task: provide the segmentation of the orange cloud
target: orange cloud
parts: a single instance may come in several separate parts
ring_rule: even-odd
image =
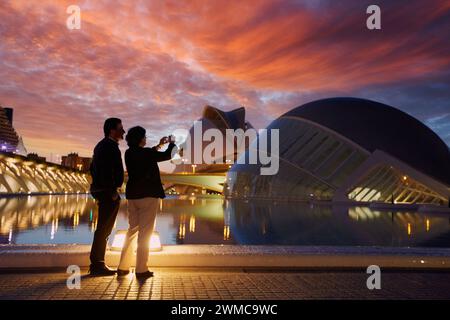
[[[409,105],[430,106],[431,113],[422,118],[443,119],[443,109],[448,101],[445,79],[449,72],[449,4],[441,1],[382,1],[382,31],[370,31],[365,28],[365,10],[370,1],[347,1],[344,5],[336,1],[306,1],[266,0],[229,1],[222,0],[160,1],[78,1],[82,11],[82,30],[68,30],[65,25],[66,9],[72,1],[51,1],[3,0],[0,9],[0,105],[15,107],[15,125],[30,149],[46,155],[76,151],[88,156],[101,134],[102,121],[109,116],[120,116],[127,127],[138,124],[146,126],[155,139],[179,127],[188,127],[200,114],[202,106],[209,103],[228,110],[245,104],[250,119],[257,127],[266,126],[270,120],[291,108],[309,100],[334,95],[359,95],[389,102],[393,100],[403,109],[418,114],[422,113]],[[405,85],[433,84],[426,93]],[[432,122],[445,135],[449,128]],[[416,93],[415,100],[412,104],[409,98]],[[393,97],[391,91],[402,92]]]

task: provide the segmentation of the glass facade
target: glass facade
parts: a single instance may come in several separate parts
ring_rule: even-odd
[[[10,152],[15,153],[19,142],[19,137],[16,132],[12,125],[12,109],[6,108],[2,108],[0,105],[0,151],[5,152]],[[8,116],[9,113],[9,118]]]
[[[282,117],[273,122],[267,129],[279,129],[280,138],[279,157],[279,170],[277,174],[272,176],[259,175],[261,165],[235,164],[228,174],[225,190],[225,195],[237,198],[260,198],[304,200],[314,199],[323,200],[331,200],[335,192],[341,185],[351,172],[367,159],[368,154],[332,133],[314,125],[293,117]],[[257,141],[254,141],[250,148],[257,148]],[[241,156],[248,158],[248,152]]]
[[[313,199],[331,201],[335,193],[355,170],[368,158],[370,154],[332,132],[310,123],[294,117],[282,117],[273,122],[267,129],[279,129],[280,138],[279,155],[279,170],[276,175],[266,176],[260,174],[261,165],[235,164],[228,174],[224,190],[225,196],[240,199],[245,198],[291,200],[309,200]],[[348,191],[348,200],[359,202],[378,202],[408,204],[421,203],[444,205],[448,203],[448,199],[390,166],[386,165],[379,165],[372,169]],[[258,141],[256,139],[250,147],[256,149]],[[248,158],[248,151],[241,156]]]
[[[373,169],[353,187],[349,194],[349,199],[361,202],[370,202],[374,201],[390,203],[401,203],[410,204],[414,203],[445,204],[447,199],[431,190],[422,184],[407,176],[390,166],[380,165]]]
[[[395,108],[369,100],[354,98],[331,98],[310,102],[289,111],[271,123],[267,129],[270,136],[270,129],[278,129],[279,137],[279,147],[268,160],[278,155],[279,170],[277,174],[270,176],[262,176],[262,164],[249,164],[249,156],[266,150],[258,149],[259,139],[255,140],[228,173],[223,194],[230,198],[242,199],[319,200],[367,204],[373,202],[408,204],[427,204],[447,206],[450,200],[450,149],[434,132],[417,120]],[[262,147],[272,138],[265,139],[265,131],[261,136]],[[273,160],[267,167],[273,168]]]

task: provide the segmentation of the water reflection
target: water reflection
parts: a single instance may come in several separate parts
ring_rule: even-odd
[[[310,245],[343,246],[427,246],[450,247],[450,221],[448,215],[442,214],[429,214],[410,212],[393,212],[372,210],[366,207],[354,207],[350,208],[335,206],[313,206],[301,203],[275,203],[264,201],[229,201],[226,206],[226,210],[231,216],[231,230],[236,242],[246,244]]]
[[[299,203],[277,203],[261,201],[233,201],[221,199],[169,198],[160,203],[156,226],[163,244],[255,244],[278,245],[397,246],[433,246],[450,247],[450,224],[448,214],[428,214],[409,212],[396,212],[378,211],[363,207],[347,208],[343,207],[315,206]],[[90,243],[97,224],[97,209],[93,199],[85,195],[55,195],[0,199],[0,243],[23,244],[64,243]],[[126,230],[127,224],[126,201],[123,201],[114,230]]]
[[[84,195],[70,196],[72,195],[54,196],[40,196],[12,198],[0,198],[0,243],[7,244],[36,244],[59,243],[73,243],[90,244],[97,224],[97,208],[94,201],[91,197]],[[223,235],[224,226],[223,199],[201,199],[189,198],[185,199],[169,198],[160,203],[156,225],[156,229],[160,234],[162,244],[199,244],[212,243],[217,244],[234,243],[229,233],[226,239]],[[126,230],[128,225],[126,207],[126,199],[121,205],[114,230]]]
[[[0,243],[72,243],[85,242],[84,238],[91,232],[85,232],[84,228],[78,229],[80,224],[87,227],[92,226],[95,231],[96,218],[93,213],[95,209],[95,204],[92,199],[84,195],[70,195],[54,196],[34,196],[14,198],[0,198]]]

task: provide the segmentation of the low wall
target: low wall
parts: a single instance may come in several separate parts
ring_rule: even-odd
[[[171,245],[163,247],[163,251],[150,253],[149,266],[160,267],[270,267],[305,268],[366,268],[370,265],[377,265],[383,268],[432,269],[450,269],[450,249],[408,248],[343,247],[309,247],[287,246],[249,246],[227,245]],[[86,245],[0,245],[0,269],[37,268],[64,268],[70,265],[77,265],[81,267],[88,267],[90,246]],[[121,252],[108,250],[106,258],[107,265],[118,266]]]

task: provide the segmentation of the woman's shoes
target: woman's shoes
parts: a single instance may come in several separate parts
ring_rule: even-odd
[[[153,272],[149,271],[145,271],[147,272],[137,273],[136,274],[136,278],[139,279],[145,279],[149,278],[153,276]],[[125,276],[129,274],[130,273],[129,270],[127,270],[117,269],[117,275],[120,276]]]
[[[153,277],[153,272],[149,271],[145,271],[147,272],[140,273],[136,273],[136,278],[141,280],[146,279],[152,277]]]
[[[125,276],[129,274],[129,270],[125,270],[117,269],[117,275],[120,276]]]

